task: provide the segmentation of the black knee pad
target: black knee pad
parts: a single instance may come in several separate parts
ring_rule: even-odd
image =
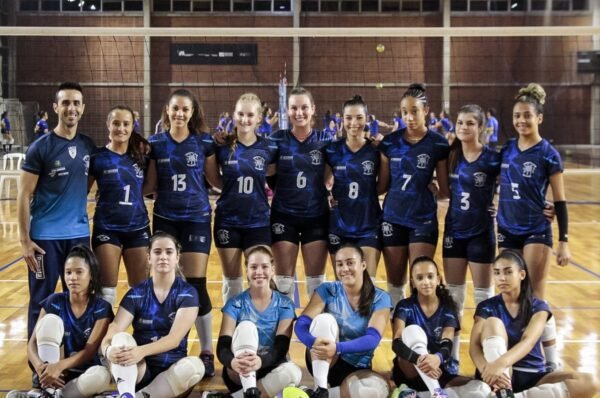
[[[211,312],[212,308],[210,297],[208,293],[206,285],[207,281],[206,277],[202,277],[198,278],[187,278],[187,282],[195,288],[198,294],[199,298],[199,311],[198,316],[203,316]]]

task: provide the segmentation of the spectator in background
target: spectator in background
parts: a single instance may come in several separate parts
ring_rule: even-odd
[[[487,120],[484,143],[493,148],[496,147],[498,140],[499,123],[496,117],[496,112],[495,108],[489,108],[486,112]]]
[[[45,134],[49,132],[49,129],[47,121],[48,119],[48,115],[47,111],[43,110],[42,110],[38,112],[38,118],[39,118],[34,128],[35,140],[42,137]]]
[[[8,152],[12,151],[12,146],[14,142],[14,139],[11,134],[11,128],[10,121],[8,118],[6,111],[1,114],[0,119],[0,124],[1,128],[0,128],[2,135],[2,140],[3,148],[4,152]]]

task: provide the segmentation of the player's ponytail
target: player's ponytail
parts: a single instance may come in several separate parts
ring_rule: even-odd
[[[65,263],[71,258],[80,258],[88,266],[90,273],[90,281],[88,289],[88,294],[91,296],[96,296],[101,295],[101,287],[99,264],[97,258],[93,252],[88,246],[82,245],[75,245],[70,251],[65,259]]]
[[[500,260],[506,260],[517,266],[521,270],[525,271],[525,276],[520,284],[520,290],[518,298],[519,306],[519,310],[517,318],[527,323],[531,317],[532,311],[532,306],[533,290],[530,279],[526,262],[520,252],[510,249],[505,249],[495,258],[494,263],[498,262]]]
[[[486,118],[485,113],[479,105],[473,104],[468,104],[460,108],[458,115],[466,113],[471,114],[476,120],[481,131],[478,138],[481,143],[481,134],[483,133],[486,123]],[[450,150],[448,158],[448,173],[450,174],[454,173],[463,155],[462,142],[456,138],[450,146]]]

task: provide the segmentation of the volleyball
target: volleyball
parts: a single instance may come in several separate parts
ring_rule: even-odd
[[[379,43],[376,47],[376,51],[379,53],[381,53],[385,51],[385,46],[383,44]]]
[[[282,390],[282,391],[278,393],[276,397],[279,398],[309,398],[308,394],[306,392],[299,388],[295,387],[287,387]]]

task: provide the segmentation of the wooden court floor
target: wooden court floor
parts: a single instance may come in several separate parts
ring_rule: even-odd
[[[573,255],[573,261],[566,268],[559,268],[553,259],[549,276],[548,298],[557,321],[559,348],[565,369],[589,372],[600,378],[600,170],[582,169],[567,169],[565,177],[570,219],[570,245]],[[31,374],[26,363],[26,316],[28,297],[26,266],[21,256],[16,218],[16,190],[13,182],[7,199],[0,200],[0,220],[2,249],[0,253],[0,396],[4,396],[10,389],[29,389]],[[221,276],[219,258],[213,247],[208,271],[209,287],[214,309],[213,336],[216,345],[221,316]],[[469,281],[466,305],[461,337],[461,374],[473,375],[474,367],[468,356],[467,340],[472,326],[474,307],[472,296],[472,285]],[[391,327],[387,328],[383,341],[375,354],[374,369],[385,373],[390,373],[393,355],[391,348]],[[224,389],[221,378],[219,365],[216,377],[202,382],[196,389],[194,395],[205,389]],[[304,368],[303,349],[298,341],[292,341],[291,358]],[[194,328],[189,337],[191,354],[199,354],[199,346]],[[119,300],[127,289],[124,270],[121,266],[118,294]],[[385,270],[381,263],[377,273],[378,286],[385,289]],[[299,282],[300,306],[307,302],[304,284]],[[442,223],[448,203],[440,203],[439,218]],[[301,263],[299,258],[298,281],[304,280]],[[306,370],[303,381],[306,385],[313,385]],[[91,218],[94,208],[91,194],[88,209]],[[441,249],[439,244],[435,259],[441,264]],[[333,279],[331,266],[327,265],[328,279]]]

